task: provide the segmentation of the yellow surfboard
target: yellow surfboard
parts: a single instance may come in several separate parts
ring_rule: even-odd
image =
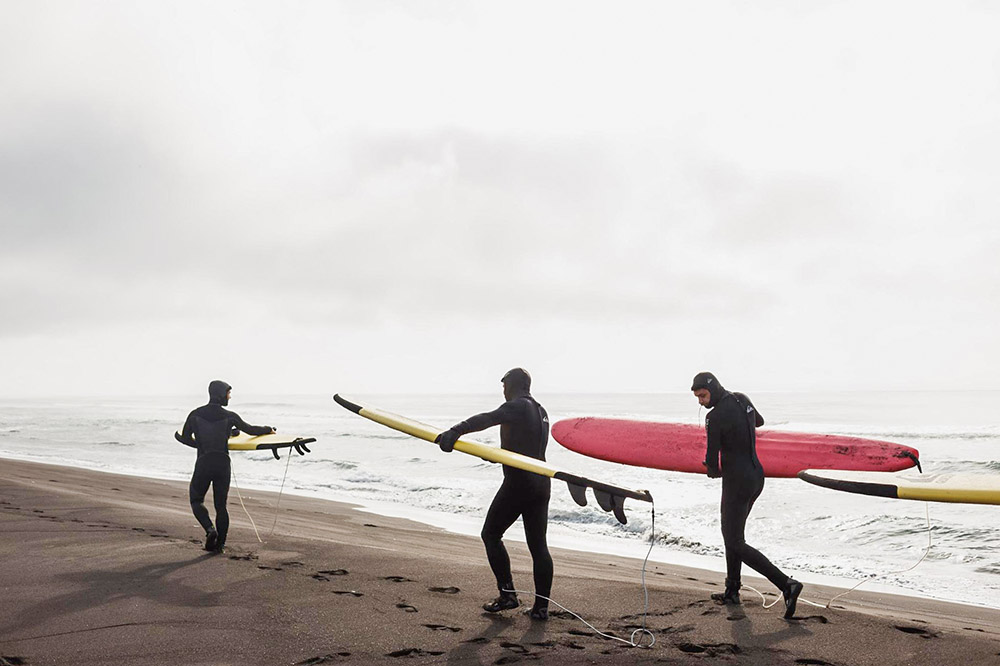
[[[249,451],[270,450],[275,459],[280,459],[276,449],[283,448],[294,448],[300,455],[311,451],[306,445],[315,442],[316,438],[304,438],[275,433],[257,436],[241,433],[228,439],[228,450]],[[186,444],[179,432],[175,432],[175,439],[180,442]]]
[[[881,472],[824,470],[804,470],[798,474],[799,478],[815,485],[842,491],[889,498],[972,504],[1000,504],[1000,474],[949,473]]]
[[[490,462],[498,463],[566,482],[574,500],[582,507],[587,504],[585,488],[592,487],[599,506],[606,511],[611,511],[622,524],[628,523],[623,508],[625,499],[630,498],[650,502],[654,501],[647,490],[631,490],[592,480],[559,469],[544,461],[470,440],[461,437],[455,444],[454,449]],[[370,420],[420,439],[433,443],[442,430],[426,424],[388,412],[349,401],[338,394],[333,397],[336,402],[347,409]]]

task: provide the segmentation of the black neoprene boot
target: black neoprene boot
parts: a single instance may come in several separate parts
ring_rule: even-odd
[[[505,610],[516,608],[520,605],[515,593],[501,592],[499,596],[491,602],[483,605],[483,610],[490,613],[496,613]]]
[[[206,532],[206,537],[205,541],[204,550],[208,551],[212,551],[216,550],[218,542],[218,532],[214,527]]]
[[[536,605],[530,610],[529,615],[532,619],[542,621],[547,621],[549,615],[548,612],[548,606]]]
[[[721,604],[736,605],[741,604],[739,593],[741,585],[740,581],[733,581],[727,578],[725,582],[725,591],[722,593],[715,593],[711,594],[711,599]]]
[[[798,598],[804,586],[799,582],[790,578],[783,593],[785,608],[784,619],[791,619],[794,615],[796,608]]]

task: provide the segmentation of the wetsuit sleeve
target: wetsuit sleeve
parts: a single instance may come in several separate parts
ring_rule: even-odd
[[[514,409],[510,402],[503,404],[496,410],[475,415],[453,426],[449,429],[460,436],[468,433],[481,431],[494,426],[514,420]]]
[[[192,448],[198,448],[198,444],[194,438],[194,420],[195,422],[194,412],[191,412],[187,418],[183,427],[180,442]]]
[[[754,422],[754,426],[758,428],[764,425],[764,420],[757,409],[753,404],[749,397],[744,394],[738,394],[740,399],[746,402],[749,406],[753,408],[755,416]]]
[[[711,414],[706,414],[707,448],[705,463],[709,477],[715,478],[721,476],[719,457],[721,441],[721,424],[715,424],[715,419],[711,419]]]
[[[231,424],[237,428],[242,432],[256,436],[260,435],[271,434],[274,429],[269,426],[254,426],[246,423],[239,415],[234,412],[229,412],[230,416]]]

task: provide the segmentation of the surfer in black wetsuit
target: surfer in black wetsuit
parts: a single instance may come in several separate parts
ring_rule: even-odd
[[[764,474],[756,453],[756,438],[755,429],[765,422],[746,395],[727,391],[711,373],[703,372],[695,376],[691,389],[701,405],[712,410],[706,415],[707,449],[705,464],[710,478],[722,478],[721,525],[726,552],[727,574],[724,593],[711,595],[714,600],[729,604],[740,604],[741,565],[745,563],[762,575],[782,591],[785,605],[784,618],[791,618],[794,614],[798,597],[804,586],[782,572],[761,553],[746,543],[744,533],[747,518],[764,485]]]
[[[535,601],[529,614],[533,619],[547,620],[553,573],[553,565],[546,539],[550,483],[548,477],[504,465],[503,469],[504,479],[490,506],[481,534],[491,568],[496,578],[499,594],[495,600],[482,606],[485,611],[493,613],[518,607],[519,602],[514,590],[509,557],[502,540],[503,535],[518,517],[522,517],[527,544],[533,560]],[[505,403],[496,410],[471,417],[440,434],[436,441],[444,452],[452,451],[456,441],[465,434],[500,425],[501,448],[544,461],[549,431],[549,420],[545,410],[530,394],[531,376],[520,367],[507,372],[502,379]]]
[[[235,413],[225,409],[231,396],[231,386],[222,381],[216,380],[209,384],[209,403],[192,411],[187,418],[180,439],[185,444],[198,450],[197,458],[189,489],[189,498],[194,515],[206,532],[205,550],[223,552],[229,525],[229,517],[226,504],[231,481],[231,464],[228,451],[228,439],[238,431],[253,435],[271,434],[276,430],[269,426],[255,426],[247,424]],[[217,525],[212,524],[204,499],[210,484],[212,485]]]

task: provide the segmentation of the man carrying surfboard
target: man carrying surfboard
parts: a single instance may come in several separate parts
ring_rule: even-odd
[[[727,572],[724,592],[711,595],[716,601],[728,604],[740,604],[741,566],[745,563],[762,575],[782,591],[785,607],[785,619],[793,617],[802,585],[782,572],[762,554],[745,542],[745,525],[750,512],[764,485],[764,473],[756,453],[756,429],[765,423],[746,394],[726,391],[712,373],[703,372],[695,375],[691,389],[699,403],[710,410],[705,419],[707,438],[706,468],[709,478],[722,478],[721,525],[726,554]]]
[[[189,499],[194,515],[206,532],[205,550],[222,553],[224,549],[229,525],[229,516],[226,504],[231,481],[231,463],[228,451],[228,441],[234,429],[253,435],[262,435],[274,433],[275,429],[269,426],[254,426],[246,423],[234,412],[224,409],[228,405],[231,395],[231,385],[216,379],[209,384],[209,403],[192,411],[187,418],[179,441],[198,450],[196,463],[189,488]],[[204,501],[210,484],[213,489],[213,495],[217,525],[213,525]]]
[[[483,606],[484,611],[494,613],[518,607],[519,601],[514,590],[509,557],[502,540],[504,533],[520,516],[523,521],[527,544],[533,560],[533,573],[536,598],[529,615],[534,619],[547,620],[553,573],[553,564],[547,545],[546,531],[551,484],[548,477],[503,465],[504,480],[489,508],[481,534],[489,562],[496,579],[500,596]],[[500,425],[501,448],[544,461],[549,431],[549,420],[546,411],[530,394],[531,377],[526,370],[516,367],[505,374],[502,380],[505,403],[495,410],[470,417],[442,433],[435,440],[443,451],[451,453],[457,440],[463,435]]]

